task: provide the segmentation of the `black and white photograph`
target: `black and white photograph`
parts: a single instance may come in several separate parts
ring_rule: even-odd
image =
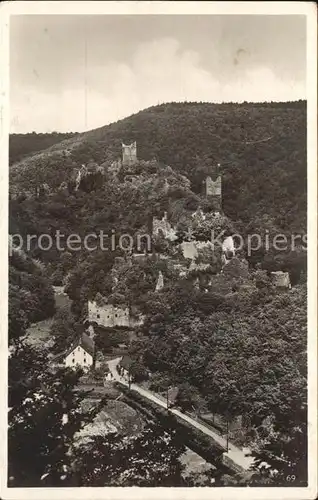
[[[1,136],[1,213],[3,258],[1,322],[1,346],[4,392],[0,426],[5,444],[0,494],[3,499],[126,498],[163,498],[281,498],[314,499],[317,494],[317,349],[316,294],[317,250],[316,65],[317,51],[316,4],[307,2],[3,2],[6,19],[2,33],[8,33],[7,55],[2,61],[8,77],[2,79]]]

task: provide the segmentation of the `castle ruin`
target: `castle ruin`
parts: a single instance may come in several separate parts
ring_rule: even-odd
[[[122,164],[125,166],[130,166],[135,164],[137,160],[137,148],[136,141],[129,145],[124,145],[126,144],[122,143]]]
[[[138,318],[138,311],[135,311],[135,314],[131,314],[128,306],[116,306],[112,304],[97,304],[96,301],[88,301],[88,322],[96,323],[101,326],[110,328],[113,327],[128,327],[133,328],[142,324],[143,322],[143,318],[140,314]]]
[[[83,178],[84,177],[88,174],[88,170],[86,166],[83,164],[79,170],[78,170],[75,182],[75,190],[77,191],[79,188],[81,182]]]
[[[91,322],[95,322],[99,325],[106,327],[110,327],[121,326],[129,327],[129,307],[117,307],[111,304],[107,304],[99,305],[94,301],[88,301],[88,320]]]

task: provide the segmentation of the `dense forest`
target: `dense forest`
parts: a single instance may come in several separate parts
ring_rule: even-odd
[[[119,396],[109,394],[94,405],[88,403],[92,393],[78,386],[83,374],[82,369],[54,368],[44,346],[36,346],[29,343],[27,329],[30,323],[52,316],[55,304],[53,290],[42,266],[22,253],[11,248],[9,254],[10,266],[9,324],[8,399],[8,487],[144,486],[195,486],[202,478],[196,474],[185,479],[183,473],[184,467],[179,458],[185,450],[182,438],[164,417],[158,422],[142,420],[142,428],[138,434],[127,435],[117,431],[94,436],[87,441],[80,438],[80,432],[86,425],[91,424],[110,399]],[[211,477],[207,476],[204,481],[211,486]]]
[[[201,205],[205,211],[209,209],[204,196],[202,182],[216,163],[221,163],[223,210],[227,217],[235,223],[235,229],[242,234],[253,233],[263,234],[266,230],[273,234],[282,232],[288,236],[292,233],[306,234],[306,103],[302,101],[297,103],[241,104],[173,103],[153,107],[113,124],[73,137],[12,165],[10,172],[10,190],[15,193],[10,202],[10,232],[23,234],[53,233],[58,229],[66,235],[75,232],[81,234],[102,229],[108,231],[115,228],[118,233],[128,232],[133,235],[137,230],[147,229],[150,218],[167,210],[172,221],[187,224],[190,212]],[[121,156],[121,141],[127,143],[137,140],[138,165],[131,171],[122,170],[115,176],[111,163]],[[82,183],[81,189],[74,191],[74,180],[83,163],[93,171],[99,169],[97,174],[88,176]],[[54,262],[54,251],[44,253],[33,247],[35,257]],[[131,174],[139,176],[139,182],[134,184],[128,181]],[[35,189],[44,185],[41,196],[34,196]],[[265,258],[261,248],[257,253],[257,259]],[[32,141],[33,133],[27,140]]]
[[[174,103],[152,107],[113,124],[75,136],[13,165],[10,172],[10,183],[20,191],[31,189],[38,182],[46,183],[53,189],[57,188],[72,175],[73,170],[91,161],[108,166],[121,155],[121,142],[129,143],[136,140],[138,158],[148,161],[154,158],[189,178],[193,192],[201,193],[203,179],[212,164],[220,163],[223,174],[223,209],[230,218],[250,224],[262,225],[263,219],[282,229],[306,230],[306,103],[301,101],[297,103],[243,104]],[[13,142],[10,153],[11,159],[17,156]]]
[[[251,446],[259,463],[265,462],[271,466],[263,474],[275,485],[286,485],[286,477],[295,476],[299,486],[306,484],[307,358],[307,341],[306,280],[304,276],[290,291],[276,291],[265,270],[250,267],[249,271],[238,265],[224,268],[220,275],[217,258],[206,271],[194,271],[182,279],[178,278],[166,261],[155,260],[151,257],[142,262],[131,265],[122,263],[117,275],[119,284],[113,288],[110,270],[116,268],[115,255],[99,252],[84,261],[71,273],[66,291],[75,303],[85,309],[87,300],[100,295],[108,297],[108,302],[138,305],[145,317],[145,322],[137,331],[138,338],[130,344],[130,356],[138,361],[134,369],[139,380],[146,380],[150,370],[152,389],[165,392],[169,386],[179,386],[178,405],[186,411],[195,409],[201,413],[210,413],[231,422],[240,417],[243,423],[241,443]],[[154,290],[159,271],[164,274],[164,287],[159,293]],[[280,471],[274,480],[270,477],[274,469]],[[105,340],[99,347],[109,348]]]
[[[142,363],[152,372],[151,382],[157,389],[166,390],[167,383],[179,386],[178,403],[185,411],[195,407],[200,411],[222,415],[230,420],[240,416],[243,420],[244,435],[242,439],[251,446],[260,462],[264,461],[280,471],[275,484],[285,484],[287,475],[295,475],[297,485],[305,485],[307,467],[306,454],[306,420],[307,365],[306,361],[307,343],[306,285],[298,285],[289,293],[275,293],[269,282],[257,280],[256,287],[252,285],[249,276],[238,285],[237,280],[228,281],[229,290],[222,290],[219,277],[215,277],[214,287],[208,292],[203,292],[184,283],[166,287],[162,293],[149,295],[145,307],[148,311],[140,340],[131,346],[132,355],[141,354]],[[230,291],[236,281],[236,292]]]
[[[140,381],[150,370],[152,389],[165,390],[170,383],[179,386],[178,405],[185,410],[195,407],[230,420],[241,417],[245,430],[242,443],[252,446],[257,466],[265,461],[270,467],[263,472],[264,483],[286,486],[286,477],[295,477],[294,485],[306,486],[306,379],[307,373],[306,275],[307,251],[301,244],[283,251],[262,246],[248,255],[246,245],[238,252],[235,265],[221,268],[221,253],[203,250],[195,261],[197,265],[208,263],[203,272],[197,269],[181,278],[175,267],[187,265],[178,245],[188,238],[189,227],[197,240],[207,241],[212,230],[245,236],[250,233],[277,235],[306,235],[306,102],[300,101],[295,103],[223,104],[195,103],[173,103],[152,107],[113,124],[68,138],[58,143],[52,139],[51,145],[30,133],[24,143],[10,142],[10,233],[22,236],[48,234],[54,239],[57,231],[65,236],[114,231],[115,235],[152,233],[153,217],[161,218],[165,211],[176,232],[176,240],[168,243],[162,236],[152,237],[152,251],[165,257],[161,260],[153,255],[135,263],[123,249],[91,250],[84,249],[59,251],[55,244],[47,251],[34,241],[28,255],[45,265],[45,273],[55,285],[63,285],[73,303],[72,314],[56,318],[54,326],[58,338],[56,349],[71,342],[76,334],[74,325],[86,316],[87,301],[106,296],[109,303],[139,308],[146,321],[135,331],[137,338],[129,345],[130,355],[138,360]],[[37,270],[19,272],[14,259],[10,273],[12,299],[13,337],[19,339],[29,321],[37,321],[52,313],[54,306],[51,294]],[[222,174],[222,214],[215,218],[203,190],[203,181],[218,163]],[[120,165],[121,143],[129,144],[137,141],[138,162],[128,167]],[[288,271],[293,289],[277,292],[270,279],[271,271]],[[169,431],[173,446],[171,468],[165,470],[182,486],[176,456],[182,451],[178,439]],[[90,460],[95,460],[91,448],[78,462],[80,483],[90,485],[93,478],[83,472]],[[112,456],[120,444],[117,436],[114,443],[98,443],[98,449]],[[116,483],[118,478],[107,462],[101,484],[109,473]],[[164,277],[164,288],[158,292],[154,290],[160,271]],[[200,207],[206,219],[198,224],[192,216]],[[162,444],[154,429],[147,429],[152,437],[148,442]],[[77,174],[83,167],[85,172],[76,185]],[[158,477],[151,477],[152,484],[158,485]],[[28,312],[22,319],[18,309]],[[40,151],[28,156],[28,151]]]
[[[55,302],[53,290],[50,284],[45,268],[41,262],[33,260],[21,250],[17,250],[11,247],[9,258],[9,332],[12,337],[11,340],[18,339],[23,335],[30,324],[40,321],[53,315],[55,311]]]

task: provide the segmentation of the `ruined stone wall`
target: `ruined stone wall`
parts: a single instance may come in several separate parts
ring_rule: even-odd
[[[130,326],[130,322],[129,307],[117,307],[111,304],[107,304],[98,306],[95,301],[89,301],[88,306],[88,318],[90,322],[95,322],[100,325],[105,327],[126,326],[126,327]]]
[[[120,171],[122,164],[121,158],[117,160],[113,161],[110,166],[109,171],[111,173],[115,175],[116,174]]]
[[[273,285],[278,288],[282,289],[286,288],[287,289],[291,287],[290,281],[289,274],[288,272],[277,271],[275,272],[271,272],[271,277]]]
[[[83,178],[87,175],[88,175],[88,170],[86,166],[84,165],[83,164],[79,170],[78,169],[77,175],[75,181],[75,190],[77,191],[79,188],[81,182]]]
[[[215,179],[217,180],[213,180],[209,175],[206,179],[206,196],[221,196],[222,194],[221,176],[220,175]]]
[[[108,327],[117,327],[115,326],[129,327],[134,328],[132,327],[140,326],[144,321],[144,317],[139,314],[137,310],[134,310],[134,314],[131,314],[128,306],[126,307],[115,306],[111,304],[107,304],[99,305],[94,301],[88,301],[88,318],[89,322],[95,322],[101,326]]]
[[[209,268],[210,263],[197,263],[194,261],[192,261],[190,265],[188,270],[189,272],[194,271],[204,271]]]

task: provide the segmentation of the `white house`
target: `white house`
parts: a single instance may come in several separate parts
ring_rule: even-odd
[[[94,361],[94,355],[95,347],[93,339],[88,336],[87,334],[83,333],[76,343],[65,353],[63,357],[65,366],[75,368],[80,366],[84,369],[89,369],[93,365]]]
[[[271,272],[271,276],[273,285],[278,288],[281,289],[287,288],[291,288],[291,284],[289,274],[288,272],[278,271],[274,272]]]
[[[121,376],[128,380],[128,379],[130,375],[130,370],[133,363],[133,360],[128,355],[124,355],[120,361],[118,367],[119,365],[119,372]]]

